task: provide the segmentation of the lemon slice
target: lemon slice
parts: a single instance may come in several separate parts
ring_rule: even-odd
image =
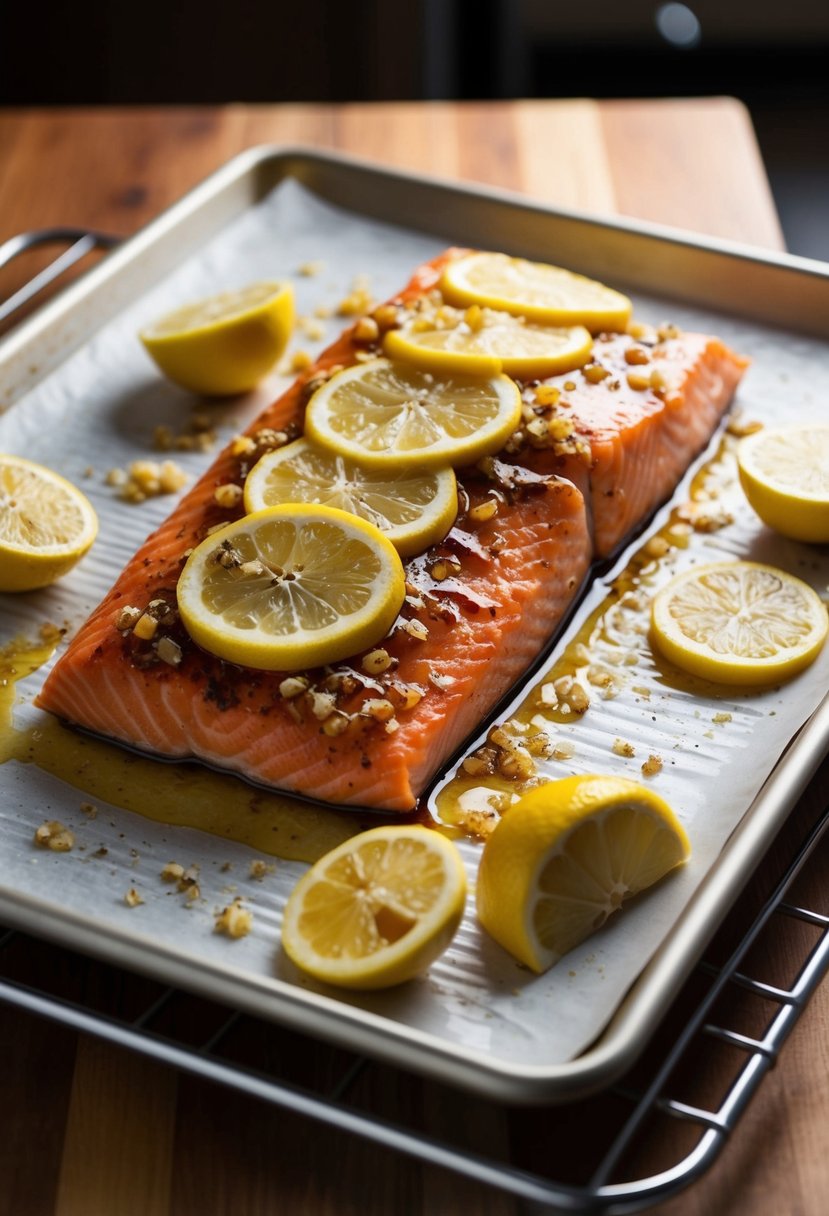
[[[235,291],[229,291],[183,307],[164,316],[140,332],[141,341],[162,372],[171,380],[189,391],[210,396],[234,395],[249,391],[271,370],[285,348],[294,324],[294,301],[292,285],[282,282],[259,282]]]
[[[451,304],[460,305],[479,304],[545,324],[558,326],[583,325],[592,332],[626,330],[633,306],[628,298],[598,282],[558,267],[491,252],[477,252],[465,256],[447,264],[441,279],[441,291]]]
[[[245,483],[244,502],[248,513],[283,503],[314,503],[334,507],[367,520],[382,531],[403,557],[422,552],[443,538],[452,526],[458,513],[456,478],[451,469],[386,471],[367,469],[350,460],[300,439],[264,456],[249,473]]]
[[[579,368],[590,359],[593,338],[583,325],[557,328],[535,324],[503,312],[472,307],[465,313],[459,310],[442,310],[434,328],[424,328],[429,323],[421,315],[399,329],[389,331],[384,340],[384,351],[390,358],[404,360],[437,372],[492,376],[500,372],[521,378],[540,378]]]
[[[289,505],[265,509],[240,519],[208,537],[190,555],[180,577],[177,591],[179,612],[185,628],[198,645],[220,657],[240,665],[269,670],[299,670],[324,664],[357,654],[385,636],[394,621],[406,595],[402,562],[392,545],[373,525],[330,507]]]
[[[51,584],[70,570],[90,548],[97,534],[98,522],[93,506],[76,487],[49,469],[20,457],[0,455],[0,591],[29,591]]]
[[[460,855],[450,840],[422,826],[377,827],[343,843],[318,861],[296,886],[285,907],[282,932],[283,948],[296,965],[318,979],[335,985],[365,989],[386,987],[404,982],[426,969],[448,945],[462,918],[467,884]]]
[[[658,649],[677,666],[690,673],[717,682],[751,685],[771,683],[789,679],[810,664],[821,650],[827,635],[827,610],[816,593],[802,581],[774,567],[748,562],[723,562],[689,570],[677,576],[655,596],[652,607],[652,638]]]
[[[528,792],[507,811],[486,843],[477,881],[477,912],[482,925],[501,945],[535,972],[545,971],[602,925],[625,899],[652,885],[690,856],[687,835],[665,800],[637,783],[620,777],[589,775],[549,782]]]
[[[738,451],[740,481],[750,504],[763,521],[781,534],[796,540],[818,543],[829,543],[829,425],[812,425],[761,430],[741,441]]]
[[[379,359],[350,367],[332,377],[309,399],[305,424],[306,435],[319,445],[370,467],[383,468],[456,466],[470,464],[501,449],[520,421],[521,399],[516,383],[504,375],[487,378],[463,376],[439,376],[406,364]]]

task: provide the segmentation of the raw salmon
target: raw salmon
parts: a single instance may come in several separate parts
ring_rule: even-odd
[[[503,453],[459,474],[461,513],[444,542],[406,564],[407,602],[383,647],[390,661],[383,671],[365,671],[362,657],[291,677],[237,667],[207,654],[189,640],[176,616],[176,583],[186,555],[212,528],[242,513],[218,507],[213,494],[219,484],[240,484],[262,451],[301,431],[309,381],[337,364],[352,364],[358,347],[349,329],[287,393],[264,412],[247,432],[248,443],[231,443],[158,531],[147,540],[53,669],[37,704],[74,724],[149,752],[171,757],[197,757],[262,783],[337,804],[409,811],[433,775],[534,660],[555,631],[586,578],[595,554],[606,554],[668,494],[727,406],[743,364],[715,340],[687,335],[670,339],[671,388],[643,391],[620,383],[627,350],[635,340],[622,335],[596,341],[597,361],[614,373],[592,382],[584,372],[524,386],[525,420]],[[396,303],[411,305],[434,290],[448,254],[419,269]],[[117,624],[123,608],[148,609],[159,620],[155,638],[144,642]],[[499,507],[496,516],[480,522],[473,508],[494,497]]]

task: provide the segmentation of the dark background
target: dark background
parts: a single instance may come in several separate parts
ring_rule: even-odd
[[[689,0],[688,6],[666,5],[657,0],[316,0],[166,0],[130,4],[120,0],[78,0],[78,4],[16,0],[4,7],[0,45],[0,103],[8,105],[130,104],[552,97],[617,97],[731,95],[743,99],[752,114],[790,250],[829,260],[829,0]]]

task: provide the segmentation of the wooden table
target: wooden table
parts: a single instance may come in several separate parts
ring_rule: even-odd
[[[19,230],[74,223],[128,235],[239,150],[258,143],[303,144],[340,149],[388,164],[521,190],[549,203],[638,217],[779,249],[783,239],[748,115],[730,98],[689,101],[615,102],[567,101],[453,105],[447,103],[327,106],[233,106],[201,109],[0,112],[0,240]],[[0,1216],[161,1216],[194,1211],[207,1216],[301,1213],[305,1216],[474,1213],[478,1216],[506,1216],[519,1210],[510,1198],[285,1115],[92,1039],[1,1006]],[[829,1106],[825,1083],[829,988],[816,997],[720,1162],[697,1186],[662,1207],[667,1216],[752,1212],[752,1216],[822,1216],[829,1199],[829,1159],[824,1142]],[[0,290],[5,295],[33,272],[36,258],[3,273]]]

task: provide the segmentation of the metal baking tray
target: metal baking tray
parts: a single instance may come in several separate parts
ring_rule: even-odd
[[[358,213],[454,241],[544,258],[552,247],[566,251],[569,265],[634,291],[669,295],[679,303],[698,304],[753,321],[823,338],[829,337],[829,269],[803,259],[751,251],[725,242],[700,239],[628,221],[611,222],[543,207],[497,191],[446,184],[308,151],[263,148],[237,157],[17,328],[0,343],[0,406],[11,406],[92,337],[109,320],[285,180],[296,180],[320,198]],[[331,997],[203,959],[90,914],[15,890],[13,879],[0,885],[0,917],[4,922],[175,983],[347,1045],[356,1050],[435,1075],[497,1098],[522,1102],[565,1100],[603,1087],[630,1065],[813,773],[829,745],[829,701],[824,701],[790,746],[678,922],[676,929],[648,964],[598,1040],[577,1058],[561,1064],[536,1066],[495,1059]]]

